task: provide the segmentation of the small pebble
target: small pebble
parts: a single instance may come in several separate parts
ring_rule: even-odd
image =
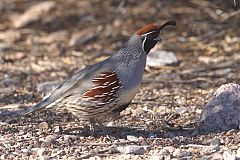
[[[25,134],[24,130],[20,130],[19,133],[19,135],[24,135]]]
[[[153,132],[149,132],[149,133],[148,137],[151,138],[156,138],[157,136],[158,135]]]
[[[29,152],[29,150],[27,149],[21,149],[22,152],[25,153]]]
[[[39,128],[43,130],[47,130],[49,128],[49,124],[46,122],[41,122],[38,126]]]
[[[173,152],[173,156],[176,157],[180,157],[181,153],[181,149],[178,148],[174,150],[176,151]]]
[[[41,138],[42,141],[46,143],[50,143],[53,142],[56,137],[55,135],[49,135],[46,137]],[[39,138],[39,140],[40,140],[40,139]]]
[[[95,157],[90,157],[89,160],[101,160],[102,158],[98,156],[93,156]]]
[[[226,150],[228,151],[224,151],[223,155],[223,159],[226,160],[235,160],[236,158],[236,154],[233,152]]]
[[[240,158],[240,148],[239,146],[236,152],[236,157],[239,158]]]
[[[149,159],[150,160],[160,160],[164,159],[164,156],[160,154],[156,154],[152,155]]]
[[[1,160],[3,160],[7,159],[7,155],[5,154],[3,154],[0,156]]]
[[[211,142],[210,145],[213,146],[220,146],[221,142],[219,138],[215,137]]]
[[[132,135],[127,135],[127,140],[132,141],[139,141],[139,138]]]
[[[37,155],[39,156],[43,156],[44,152],[45,152],[45,148],[39,148],[37,151]]]
[[[173,153],[175,150],[176,149],[172,146],[166,146],[168,147],[164,147],[162,150],[163,152],[167,152],[166,151],[170,153]]]
[[[215,153],[214,153],[211,155],[212,159],[217,160],[223,159],[223,158],[222,154],[221,154],[217,152]]]
[[[120,152],[118,153],[131,154],[142,155],[151,149],[151,147],[149,146],[143,146],[129,145],[130,146],[118,147],[117,147],[115,151]]]
[[[64,135],[63,136],[65,141],[66,139],[66,141],[70,139],[75,140],[79,137],[75,135]]]
[[[211,145],[209,146],[208,146],[204,148],[203,147],[203,152],[208,153],[213,153],[219,150],[220,149],[219,146],[215,146]]]
[[[61,134],[63,130],[61,126],[55,126],[53,130],[54,130],[54,133],[58,133]]]

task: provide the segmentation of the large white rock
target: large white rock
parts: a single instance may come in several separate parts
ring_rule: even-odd
[[[209,101],[204,107],[202,112],[201,115],[199,123],[199,129],[207,132],[218,131],[227,130],[235,128],[238,128],[240,123],[240,85],[231,83],[227,84],[225,84],[221,86],[217,89],[213,95],[213,96]]]
[[[151,51],[148,55],[147,60],[147,66],[158,68],[165,65],[175,65],[179,63],[179,62],[177,58],[175,55],[175,53],[167,51],[159,50],[155,50]]]

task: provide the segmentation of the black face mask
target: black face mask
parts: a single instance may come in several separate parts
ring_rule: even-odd
[[[159,31],[154,31],[149,33],[145,35],[143,35],[141,36],[142,44],[142,49],[148,54],[153,47],[157,44],[160,39],[159,36]]]

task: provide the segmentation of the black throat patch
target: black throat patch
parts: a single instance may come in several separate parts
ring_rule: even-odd
[[[146,36],[144,37],[142,37],[142,49],[148,54],[152,48],[156,45],[158,41],[156,40],[154,39],[156,38]]]

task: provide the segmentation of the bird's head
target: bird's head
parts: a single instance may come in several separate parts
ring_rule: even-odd
[[[142,45],[142,49],[147,53],[151,52],[150,51],[161,39],[159,35],[161,30],[162,29],[166,26],[170,25],[174,26],[176,25],[176,21],[169,21],[160,26],[155,24],[149,24],[143,27],[136,32],[136,35],[140,36]]]

